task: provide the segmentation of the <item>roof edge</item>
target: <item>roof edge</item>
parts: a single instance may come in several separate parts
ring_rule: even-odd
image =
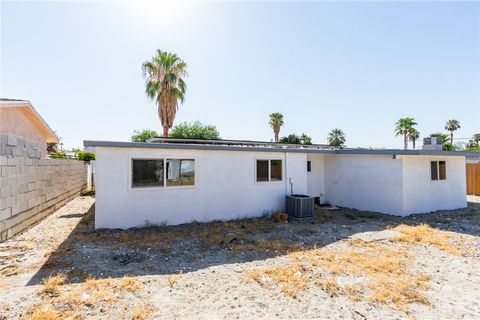
[[[189,144],[161,143],[132,142],[84,140],[84,147],[100,147],[123,148],[167,149],[203,150],[234,151],[247,151],[270,152],[301,153],[326,154],[345,154],[368,155],[416,155],[420,156],[424,155],[451,156],[465,156],[480,157],[480,152],[462,151],[453,152],[449,151],[421,150],[384,149],[339,149],[335,150],[323,149],[291,148],[259,147],[251,146],[235,146],[213,145]]]

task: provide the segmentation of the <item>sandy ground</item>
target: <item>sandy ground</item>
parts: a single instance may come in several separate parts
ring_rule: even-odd
[[[469,208],[401,218],[347,209],[329,210],[317,207],[316,220],[309,222],[273,222],[271,218],[246,219],[229,222],[195,223],[179,226],[152,227],[134,230],[93,230],[95,198],[79,197],[24,234],[0,244],[0,319],[103,319],[274,319],[480,319],[480,206],[478,198],[469,198]],[[50,288],[44,285],[45,279],[59,274],[66,278]],[[417,227],[424,223],[430,226]]]

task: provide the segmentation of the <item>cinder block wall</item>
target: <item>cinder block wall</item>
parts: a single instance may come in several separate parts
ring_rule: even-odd
[[[9,134],[0,134],[0,241],[3,241],[21,232],[56,210],[80,194],[86,188],[87,176],[87,167],[82,161],[54,159],[40,159],[40,152],[36,142],[17,136]]]

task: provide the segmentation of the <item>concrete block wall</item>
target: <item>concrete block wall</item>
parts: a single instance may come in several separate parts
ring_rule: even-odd
[[[9,134],[0,134],[0,241],[3,241],[21,232],[53,212],[80,194],[86,188],[87,176],[87,167],[83,161],[56,159],[40,159],[40,152],[36,142],[17,136]]]

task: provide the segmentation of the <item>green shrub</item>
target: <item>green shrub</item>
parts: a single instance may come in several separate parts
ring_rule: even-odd
[[[92,160],[95,160],[95,153],[93,152],[88,152],[80,151],[76,153],[76,158],[79,160],[86,161],[88,162]]]
[[[51,159],[66,159],[66,152],[61,150],[58,151],[50,152],[49,155]]]
[[[215,126],[211,125],[204,124],[198,121],[195,121],[190,123],[186,122],[181,123],[174,126],[174,127],[169,134],[169,138],[190,139],[203,139],[216,140],[220,139],[220,135],[218,131]]]

